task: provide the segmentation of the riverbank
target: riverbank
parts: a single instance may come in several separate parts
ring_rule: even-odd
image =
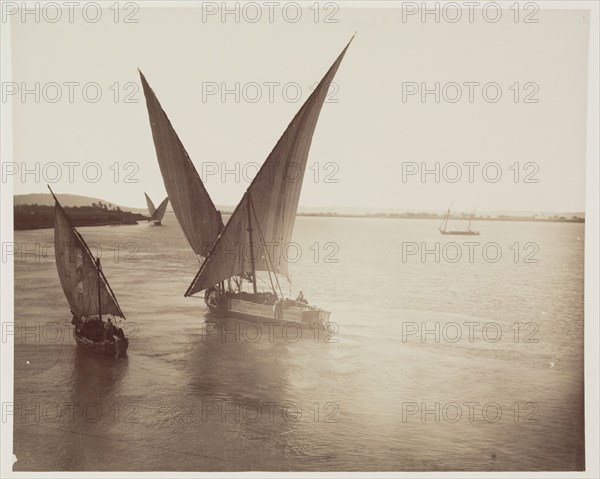
[[[455,221],[468,221],[470,218],[472,222],[487,221],[516,221],[539,222],[557,222],[580,223],[585,223],[585,218],[577,216],[570,217],[560,216],[543,217],[537,216],[516,216],[510,215],[488,216],[475,216],[471,218],[468,216],[451,215],[448,220]],[[388,214],[384,213],[362,214],[341,214],[333,212],[326,212],[324,213],[298,213],[298,216],[321,217],[352,218],[378,218],[401,219],[435,219],[442,220],[444,215],[424,213],[392,213]]]
[[[65,211],[74,226],[131,225],[150,218],[141,214],[127,211],[123,211],[119,208],[109,209],[104,205],[96,206],[66,207]],[[26,230],[52,228],[54,221],[54,206],[38,205],[16,205],[13,210],[14,212],[14,230]]]

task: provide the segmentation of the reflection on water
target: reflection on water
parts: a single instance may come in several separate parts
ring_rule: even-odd
[[[75,469],[82,458],[96,464],[99,470],[112,468],[110,462],[103,467],[101,462],[106,460],[103,450],[104,444],[111,434],[112,426],[119,420],[119,416],[124,414],[115,398],[119,397],[119,391],[122,381],[128,376],[128,362],[127,358],[118,359],[99,355],[93,355],[76,347],[72,359],[72,371],[67,383],[72,393],[70,400],[72,409],[65,408],[66,414],[73,412],[69,432],[64,438],[61,461],[65,464],[71,464]]]
[[[78,349],[73,341],[68,308],[52,261],[15,260],[15,438],[16,470],[179,470],[183,471],[292,470],[577,470],[583,468],[583,226],[575,224],[484,222],[480,241],[495,241],[505,250],[501,262],[402,261],[401,242],[428,243],[447,240],[437,233],[437,221],[299,217],[293,239],[307,252],[292,267],[293,295],[301,288],[310,301],[330,311],[337,328],[329,332],[302,331],[300,336],[276,326],[213,317],[200,300],[182,297],[198,266],[172,214],[167,214],[163,227],[137,226],[81,228],[83,236],[102,247],[104,270],[127,316],[126,327],[130,342],[127,358],[100,357]],[[539,246],[538,263],[514,262],[509,246],[534,242]],[[337,262],[315,261],[313,244],[338,243]],[[52,242],[52,230],[16,232],[16,242]],[[135,263],[115,255],[114,243],[136,243]]]

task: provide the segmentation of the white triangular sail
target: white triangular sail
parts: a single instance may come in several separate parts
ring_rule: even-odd
[[[146,193],[144,193],[145,195],[146,200],[148,209],[151,216],[155,213],[156,209],[156,208],[152,201]]]
[[[161,203],[152,215],[149,221],[155,221],[160,223],[162,220],[166,212],[167,207],[169,200],[168,196]]]
[[[63,290],[72,311],[78,318],[98,315],[101,307],[101,313],[125,317],[102,271],[97,268],[94,257],[83,239],[72,224],[55,196],[54,240],[57,270]],[[100,292],[101,302],[98,301],[98,281],[100,281]]]
[[[305,169],[314,131],[330,85],[350,43],[342,52],[288,126],[247,190],[186,293],[189,296],[233,276],[246,276],[254,271],[268,271],[288,277],[288,264],[284,250],[290,245]],[[251,225],[253,240],[251,249],[248,229]]]
[[[152,133],[154,143],[160,168],[168,196],[177,219],[191,247],[197,255],[206,256],[223,227],[221,216],[214,205],[185,149],[155,94],[140,71],[140,76],[144,91]]]

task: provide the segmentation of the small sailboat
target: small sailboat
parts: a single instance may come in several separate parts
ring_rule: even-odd
[[[79,347],[97,353],[119,356],[125,355],[129,343],[122,330],[112,323],[116,318],[126,318],[102,270],[99,258],[95,258],[83,238],[73,225],[51,189],[50,190],[55,201],[54,236],[54,243],[56,255],[56,263],[59,279],[73,316],[72,323],[75,327],[74,338]],[[103,315],[107,317],[107,322],[103,321]]]
[[[144,193],[151,218],[147,221],[153,221],[155,226],[160,226],[164,217],[169,200],[168,197],[163,200],[157,209],[152,201],[146,193]]]
[[[306,165],[314,131],[329,87],[350,44],[346,46],[291,122],[265,161],[226,224],[222,220],[191,161],[154,93],[140,71],[140,75],[145,95],[154,142],[163,179],[176,216],[190,244],[196,253],[204,258],[198,272],[185,294],[189,296],[205,291],[204,300],[210,310],[218,315],[254,321],[266,320],[295,323],[307,327],[326,327],[331,313],[308,304],[302,294],[295,300],[284,296],[278,277],[289,279],[288,262],[281,250],[290,244]],[[259,279],[267,289],[259,292]]]
[[[480,235],[479,231],[471,230],[471,222],[473,218],[475,211],[470,215],[468,225],[466,230],[448,230],[448,222],[450,215],[450,207],[446,213],[439,228],[440,233],[444,235]]]

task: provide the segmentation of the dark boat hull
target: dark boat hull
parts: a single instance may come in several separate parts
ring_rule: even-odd
[[[98,354],[107,355],[117,357],[124,356],[128,348],[128,341],[126,338],[123,340],[117,340],[113,342],[107,341],[92,341],[86,338],[81,337],[74,333],[75,340],[79,348]]]
[[[327,329],[329,321],[330,312],[306,304],[290,301],[277,312],[272,304],[261,304],[236,298],[222,297],[215,301],[206,300],[206,303],[210,310],[218,316],[222,316],[254,322],[276,322],[284,324],[289,324],[293,323],[307,329]]]

